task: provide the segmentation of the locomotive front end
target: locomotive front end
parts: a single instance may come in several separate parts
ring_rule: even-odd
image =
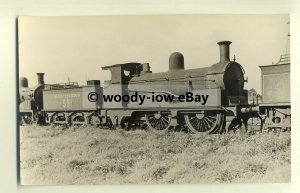
[[[20,77],[19,82],[19,112],[20,120],[22,123],[29,124],[33,122],[37,122],[38,116],[38,112],[43,108],[43,104],[42,89],[43,89],[45,85],[44,80],[44,73],[37,73],[38,85],[37,85],[33,87],[28,87],[28,79],[25,77]]]
[[[229,116],[229,124],[234,118],[236,123],[240,124],[242,119],[251,113],[242,113],[242,108],[248,108],[248,94],[244,87],[245,78],[244,77],[245,72],[242,66],[234,60],[230,61],[230,41],[221,41],[217,43],[220,50],[220,57],[218,62],[212,65],[207,65],[199,64],[199,68],[189,69],[185,69],[184,58],[183,54],[178,52],[172,53],[169,58],[169,72],[152,73],[150,70],[146,73],[138,73],[131,78],[128,84],[128,90],[140,92],[143,94],[160,93],[167,95],[184,95],[191,92],[194,95],[202,95],[207,96],[207,103],[192,102],[178,103],[161,103],[157,104],[153,102],[148,106],[143,106],[144,109],[153,107],[152,112],[145,112],[149,127],[157,128],[159,124],[166,125],[164,128],[168,128],[171,124],[160,123],[160,118],[154,118],[163,116],[163,120],[169,120],[168,117],[172,117],[180,126],[187,126],[189,130],[195,133],[218,133],[222,131]],[[164,111],[154,109],[155,105],[159,107],[165,107]]]
[[[210,67],[206,75],[206,80],[208,88],[209,87],[217,85],[217,87],[221,88],[229,98],[239,98],[240,101],[237,103],[247,103],[246,96],[244,89],[244,81],[245,83],[244,74],[244,70],[242,66],[238,63],[234,61],[230,61],[230,49],[229,47],[231,43],[230,41],[220,41],[222,42],[218,42],[220,49],[220,61]],[[235,103],[237,102],[232,102]]]

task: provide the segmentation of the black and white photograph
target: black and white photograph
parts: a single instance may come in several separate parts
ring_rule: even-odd
[[[21,16],[17,17],[18,87],[18,110],[19,160],[18,165],[21,185],[104,185],[185,184],[230,184],[291,183],[291,116],[290,45],[294,38],[290,31],[290,14],[176,14],[171,15],[57,16]]]

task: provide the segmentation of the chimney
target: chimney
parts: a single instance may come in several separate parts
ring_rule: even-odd
[[[43,85],[44,83],[44,73],[37,73],[38,81],[38,85]]]
[[[226,62],[230,61],[230,48],[229,48],[231,43],[233,42],[230,41],[221,41],[217,43],[219,45],[220,49],[220,62]]]
[[[25,77],[21,77],[19,80],[19,86],[22,88],[28,88],[28,79]]]

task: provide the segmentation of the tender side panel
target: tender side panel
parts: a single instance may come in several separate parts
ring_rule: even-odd
[[[277,66],[273,66],[262,68],[262,85],[263,103],[289,103],[290,101],[290,65],[281,65]]]
[[[78,88],[69,89],[51,90],[47,90],[43,92],[44,107],[44,111],[68,111],[89,110],[93,110],[100,109],[101,105],[99,102],[91,102],[88,100],[88,96],[90,92],[100,92],[100,90],[95,87],[82,87]]]

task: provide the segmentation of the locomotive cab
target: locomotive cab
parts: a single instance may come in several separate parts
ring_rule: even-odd
[[[138,76],[139,74],[147,72],[152,72],[148,69],[150,69],[149,64],[133,63],[126,63],[124,64],[119,64],[108,66],[102,67],[103,70],[110,70],[111,74],[111,84],[128,84],[129,80],[134,76]]]

